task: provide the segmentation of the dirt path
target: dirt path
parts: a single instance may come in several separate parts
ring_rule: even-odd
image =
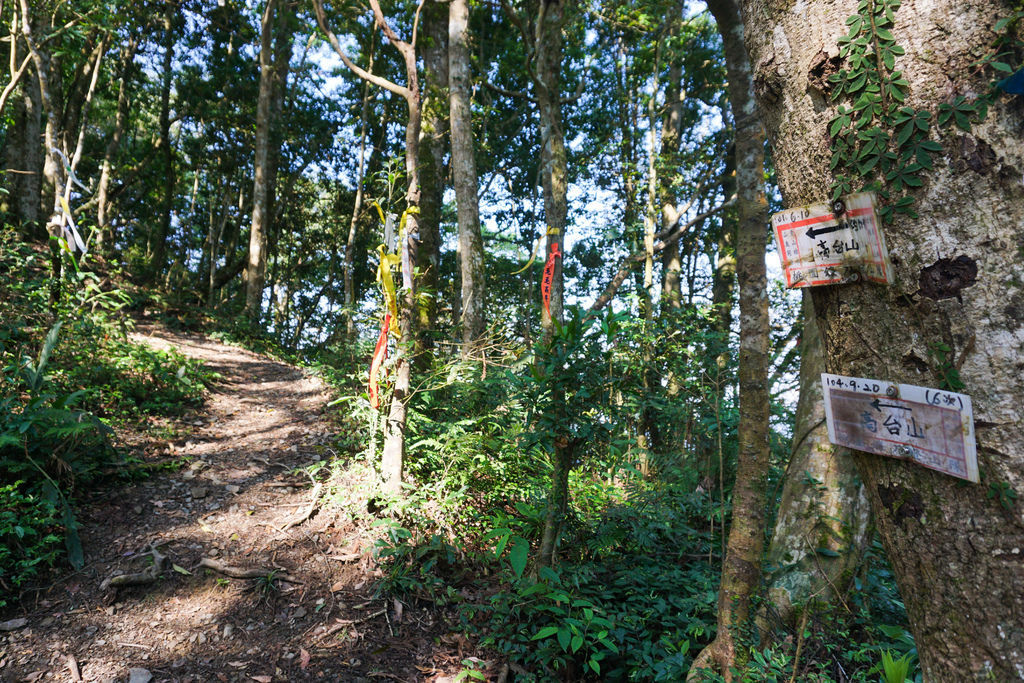
[[[328,398],[324,384],[298,369],[234,347],[193,336],[145,328],[135,337],[157,347],[173,346],[224,376],[200,413],[186,418],[190,436],[150,447],[147,459],[188,458],[188,467],[158,474],[126,488],[116,488],[84,507],[80,515],[87,565],[0,619],[25,618],[26,626],[0,634],[0,678],[4,681],[230,681],[450,681],[461,669],[461,658],[474,654],[463,638],[451,633],[445,614],[374,597],[374,566],[367,551],[366,523],[328,508],[303,520],[319,487],[300,469],[329,456],[331,429],[323,414]],[[154,562],[153,545],[168,561],[160,579],[150,585],[101,589],[102,582],[113,575],[144,572]],[[235,567],[273,570],[275,581],[232,578],[198,565],[203,558]]]

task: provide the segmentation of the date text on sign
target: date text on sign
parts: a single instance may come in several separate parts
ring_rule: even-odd
[[[912,461],[929,468],[977,483],[979,479],[971,400],[968,396],[958,393],[903,384],[892,384],[878,380],[855,378],[823,373],[822,377],[828,433],[831,443],[858,450]]]
[[[863,278],[873,282],[887,284],[892,281],[892,267],[875,208],[875,195],[871,193],[858,193],[845,196],[832,207],[824,204],[789,209],[772,215],[772,227],[775,234],[787,286],[791,288],[844,283]]]

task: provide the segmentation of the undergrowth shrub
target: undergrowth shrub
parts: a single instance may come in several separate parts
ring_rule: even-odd
[[[0,290],[6,294],[0,301],[0,489],[5,497],[0,527],[0,585],[9,593],[36,579],[62,556],[58,545],[62,539],[67,561],[78,569],[84,562],[73,504],[91,489],[126,473],[124,455],[113,446],[111,426],[123,419],[155,414],[176,414],[189,405],[197,405],[212,375],[179,353],[158,351],[131,342],[126,335],[131,323],[120,313],[129,298],[95,273],[82,270],[70,261],[61,280],[63,295],[54,301],[46,250],[20,242],[10,230],[0,230]]]

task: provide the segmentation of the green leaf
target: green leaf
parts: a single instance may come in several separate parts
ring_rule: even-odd
[[[877,34],[878,38],[885,41],[895,41],[894,37],[890,30],[882,28],[877,28]]]
[[[571,645],[571,649],[573,653],[577,652],[583,644],[584,640],[582,636],[578,634],[572,638]]]
[[[516,536],[512,538],[512,547],[510,553],[510,561],[513,571],[517,578],[521,578],[525,570],[527,564],[529,545],[527,541],[520,537]]]
[[[570,643],[571,635],[569,630],[563,627],[557,630],[557,639],[563,651],[568,651]]]
[[[183,575],[190,576],[192,575],[192,573],[180,566],[172,563],[172,568],[174,571]]]
[[[558,626],[548,626],[543,628],[534,635],[531,640],[535,641],[550,637],[558,632]]]
[[[993,61],[990,65],[998,71],[1006,73],[1013,73],[1013,70],[1011,66],[1003,62],[997,61]]]

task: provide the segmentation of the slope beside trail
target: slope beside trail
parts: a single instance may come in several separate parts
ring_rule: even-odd
[[[0,634],[0,681],[169,681],[177,683],[216,681],[450,681],[463,669],[462,660],[476,653],[464,637],[451,630],[449,613],[376,597],[374,579],[380,574],[369,555],[368,519],[358,519],[328,505],[310,506],[321,489],[300,469],[331,455],[332,430],[325,411],[329,397],[324,383],[299,369],[204,337],[141,327],[135,340],[198,358],[223,377],[200,410],[175,424],[189,433],[170,441],[145,444],[145,461],[185,460],[187,464],[96,495],[79,510],[86,565],[82,571],[66,575],[47,590],[28,596],[14,613],[0,615],[0,622],[25,619],[25,625]],[[165,556],[165,570],[149,585],[102,589],[103,581],[114,575],[142,573]],[[199,563],[273,572],[274,581],[233,578]]]

